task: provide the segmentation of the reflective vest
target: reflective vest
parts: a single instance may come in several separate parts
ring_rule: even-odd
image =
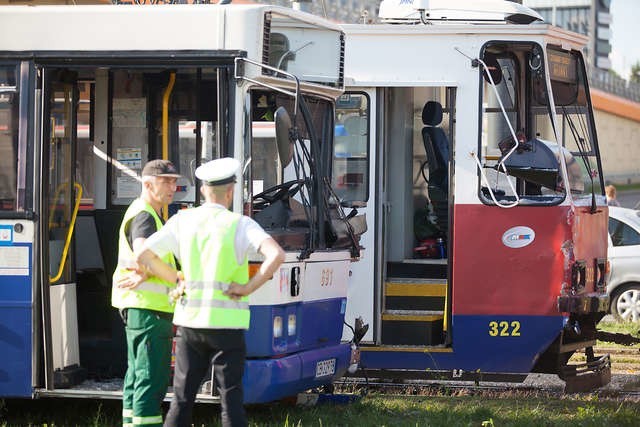
[[[223,294],[230,283],[245,284],[249,281],[248,264],[246,257],[240,264],[236,257],[235,239],[237,227],[242,216],[222,208],[213,208],[206,205],[197,208],[181,211],[179,224],[180,234],[178,238],[179,250],[186,288],[183,297],[177,302],[174,317],[174,324],[188,327],[206,329],[248,329],[250,316],[247,296],[237,300],[233,300]]]
[[[148,212],[155,219],[156,231],[162,227],[162,222],[153,208],[142,199],[138,198],[130,205],[125,214],[119,232],[119,241],[118,264],[113,276],[112,297],[112,305],[117,308],[140,308],[172,313],[174,309],[169,297],[169,291],[175,287],[175,283],[167,282],[155,277],[151,277],[132,290],[118,288],[116,284],[118,279],[131,272],[125,267],[135,265],[135,255],[127,239],[125,231],[134,217],[143,211]],[[175,267],[174,255],[168,254],[161,260]]]

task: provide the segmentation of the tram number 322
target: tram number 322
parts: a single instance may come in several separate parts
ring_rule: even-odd
[[[493,337],[499,336],[503,337],[510,336],[520,336],[520,321],[510,321],[512,322],[504,321],[489,321],[489,335]]]

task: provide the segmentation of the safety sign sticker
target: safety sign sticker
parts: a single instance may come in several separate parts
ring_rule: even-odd
[[[29,247],[25,246],[0,246],[0,276],[25,276],[29,275]]]

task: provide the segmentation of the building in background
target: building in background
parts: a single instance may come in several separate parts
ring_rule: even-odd
[[[612,66],[608,55],[611,51],[611,35],[610,26],[612,19],[610,12],[610,0],[522,0],[524,5],[532,8],[542,15],[546,22],[568,30],[589,36],[590,40],[586,53],[588,61],[593,67],[604,70],[609,70]]]

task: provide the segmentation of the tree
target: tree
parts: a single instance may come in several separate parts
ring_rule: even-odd
[[[630,81],[634,83],[640,83],[640,61],[631,66],[631,70]]]

